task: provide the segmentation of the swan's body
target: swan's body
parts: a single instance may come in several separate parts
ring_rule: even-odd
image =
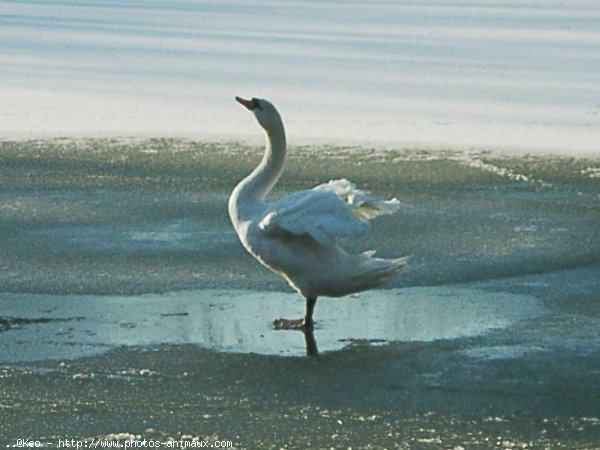
[[[266,202],[265,197],[275,184],[283,170],[286,153],[286,143],[284,127],[278,112],[270,102],[260,99],[245,100],[236,98],[241,103],[255,113],[260,125],[266,130],[267,143],[262,161],[251,174],[239,183],[233,191],[229,200],[229,213],[234,227],[244,247],[264,265],[280,275],[307,300],[307,312],[304,320],[282,323],[291,326],[312,326],[312,313],[317,297],[322,296],[337,297],[369,289],[379,285],[390,279],[406,262],[406,258],[390,259],[373,258],[374,252],[352,255],[343,250],[337,242],[338,238],[360,236],[370,228],[369,220],[380,215],[394,212],[400,207],[396,198],[389,201],[378,200],[357,189],[354,184],[344,179],[320,185],[311,190],[299,191],[274,202]]]

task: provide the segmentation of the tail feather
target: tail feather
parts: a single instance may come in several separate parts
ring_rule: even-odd
[[[366,290],[380,285],[392,279],[409,261],[409,257],[403,257],[392,259],[373,258],[375,252],[369,251],[358,256],[361,258],[361,270],[353,279],[354,288],[358,291]]]

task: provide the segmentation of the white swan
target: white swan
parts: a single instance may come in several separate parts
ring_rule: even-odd
[[[275,108],[268,100],[254,98],[250,101],[237,97],[237,101],[253,112],[259,123],[266,133],[267,142],[263,158],[254,171],[237,185],[230,196],[228,207],[232,223],[244,247],[264,265],[281,276],[306,299],[306,312],[304,318],[299,320],[275,320],[275,328],[296,328],[311,329],[313,325],[313,311],[318,296],[337,297],[373,288],[387,281],[407,262],[407,258],[387,259],[373,258],[374,252],[370,251],[357,255],[348,254],[337,243],[338,238],[356,237],[366,232],[370,228],[369,220],[381,215],[396,212],[400,204],[395,198],[388,201],[376,199],[357,189],[354,184],[345,179],[332,181],[309,190],[296,192],[275,202],[266,202],[265,197],[275,184],[283,170],[286,154],[286,141],[283,121]]]

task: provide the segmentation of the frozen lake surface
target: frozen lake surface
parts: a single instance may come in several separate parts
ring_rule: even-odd
[[[570,153],[600,153],[600,5],[595,0],[551,1],[449,1],[407,2],[269,1],[104,1],[0,1],[0,120],[0,135],[5,137],[119,135],[185,136],[199,138],[245,138],[257,136],[255,125],[233,100],[234,95],[266,97],[278,105],[289,126],[289,136],[294,142],[367,143],[407,147],[524,149]]]
[[[119,436],[165,440],[230,439],[243,448],[368,448],[465,447],[595,448],[600,441],[600,179],[599,158],[501,155],[488,152],[376,150],[361,147],[291,146],[288,166],[274,193],[274,197],[344,176],[385,199],[396,195],[402,204],[400,213],[379,218],[364,239],[343,242],[350,252],[376,249],[383,258],[411,254],[410,263],[388,287],[338,299],[318,299],[314,334],[273,330],[272,321],[280,317],[295,318],[302,314],[304,303],[283,280],[256,263],[237,240],[227,216],[227,199],[232,187],[256,164],[262,149],[234,142],[139,139],[67,139],[0,141],[0,440],[0,446],[26,437],[55,443],[64,438],[115,440]]]

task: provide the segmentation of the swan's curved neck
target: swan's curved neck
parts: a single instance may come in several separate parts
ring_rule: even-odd
[[[236,203],[246,203],[259,201],[263,201],[266,196],[276,183],[283,170],[286,156],[286,141],[284,127],[282,122],[278,119],[269,129],[265,129],[266,133],[266,144],[264,154],[262,159],[258,166],[243,180],[237,186],[232,196],[237,200]]]

